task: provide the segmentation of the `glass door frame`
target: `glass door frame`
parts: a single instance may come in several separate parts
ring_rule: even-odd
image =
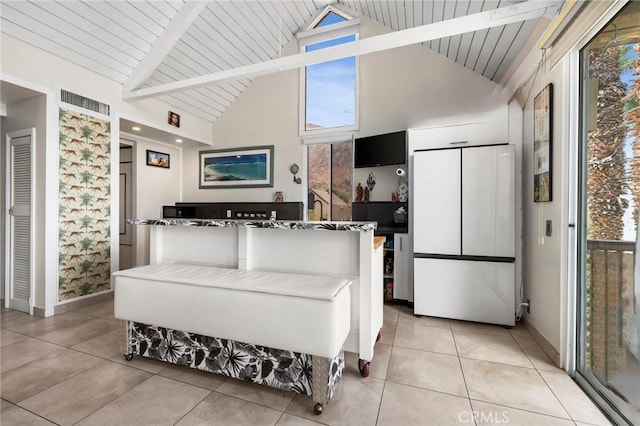
[[[582,360],[586,351],[586,343],[582,338],[586,322],[586,313],[582,306],[583,295],[586,278],[586,255],[587,249],[586,232],[587,214],[586,210],[587,182],[586,170],[587,154],[586,146],[587,136],[585,117],[588,100],[586,83],[588,78],[588,57],[583,57],[582,53],[590,43],[629,2],[621,2],[613,6],[585,36],[569,54],[570,60],[570,69],[568,82],[570,83],[570,111],[573,111],[570,118],[570,141],[576,141],[570,146],[569,165],[569,207],[568,266],[569,284],[567,322],[567,355],[565,361],[567,370],[580,386],[616,424],[630,424],[616,406],[626,403],[612,392],[600,389],[593,384],[600,382],[592,372],[581,370]]]
[[[355,134],[351,132],[346,132],[327,135],[321,137],[307,138],[302,138],[303,154],[302,164],[305,166],[301,168],[300,174],[303,184],[303,221],[309,221],[309,204],[307,195],[309,192],[309,150],[309,145],[326,144],[330,145],[329,152],[329,166],[328,164],[330,186],[333,175],[332,152],[332,145],[343,143],[351,143],[351,193],[350,195],[353,199],[353,192],[354,170],[353,166],[354,144]],[[333,203],[329,202],[329,217],[331,217]],[[330,194],[330,202],[332,198]]]

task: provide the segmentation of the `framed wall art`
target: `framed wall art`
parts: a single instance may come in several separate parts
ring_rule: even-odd
[[[180,115],[174,112],[170,111],[168,113],[168,124],[175,127],[180,127]]]
[[[170,154],[158,152],[150,150],[146,150],[146,163],[148,166],[152,166],[166,168],[170,168]]]
[[[273,145],[203,151],[199,151],[199,189],[240,188],[273,187]]]
[[[552,84],[548,84],[534,99],[534,197],[534,202],[545,202],[552,201],[552,124],[553,89]]]

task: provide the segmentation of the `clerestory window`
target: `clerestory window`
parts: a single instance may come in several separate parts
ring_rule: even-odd
[[[300,118],[301,116],[300,131],[301,136],[308,136],[326,133],[354,131],[358,129],[357,92],[357,73],[358,61],[356,56],[327,61],[301,68]],[[332,6],[328,6],[312,23],[306,31],[297,34],[302,52],[311,52],[350,42],[357,40],[359,21]]]

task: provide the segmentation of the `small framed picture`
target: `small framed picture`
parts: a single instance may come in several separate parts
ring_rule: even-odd
[[[170,111],[168,113],[168,124],[175,127],[180,127],[180,115],[174,112]]]
[[[148,166],[152,166],[164,168],[170,168],[170,155],[166,153],[163,153],[150,150],[146,150],[146,163]]]
[[[552,84],[548,84],[534,99],[534,202],[548,202],[552,201],[552,141],[553,120],[553,88]]]
[[[275,202],[278,203],[283,203],[284,201],[283,192],[281,191],[276,191],[275,194]]]

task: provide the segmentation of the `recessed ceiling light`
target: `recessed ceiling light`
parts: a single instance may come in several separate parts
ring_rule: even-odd
[[[175,142],[180,143],[184,142],[183,141],[182,139],[176,139]]]
[[[137,126],[133,126],[132,129],[132,130],[137,131],[141,131],[141,128]]]

